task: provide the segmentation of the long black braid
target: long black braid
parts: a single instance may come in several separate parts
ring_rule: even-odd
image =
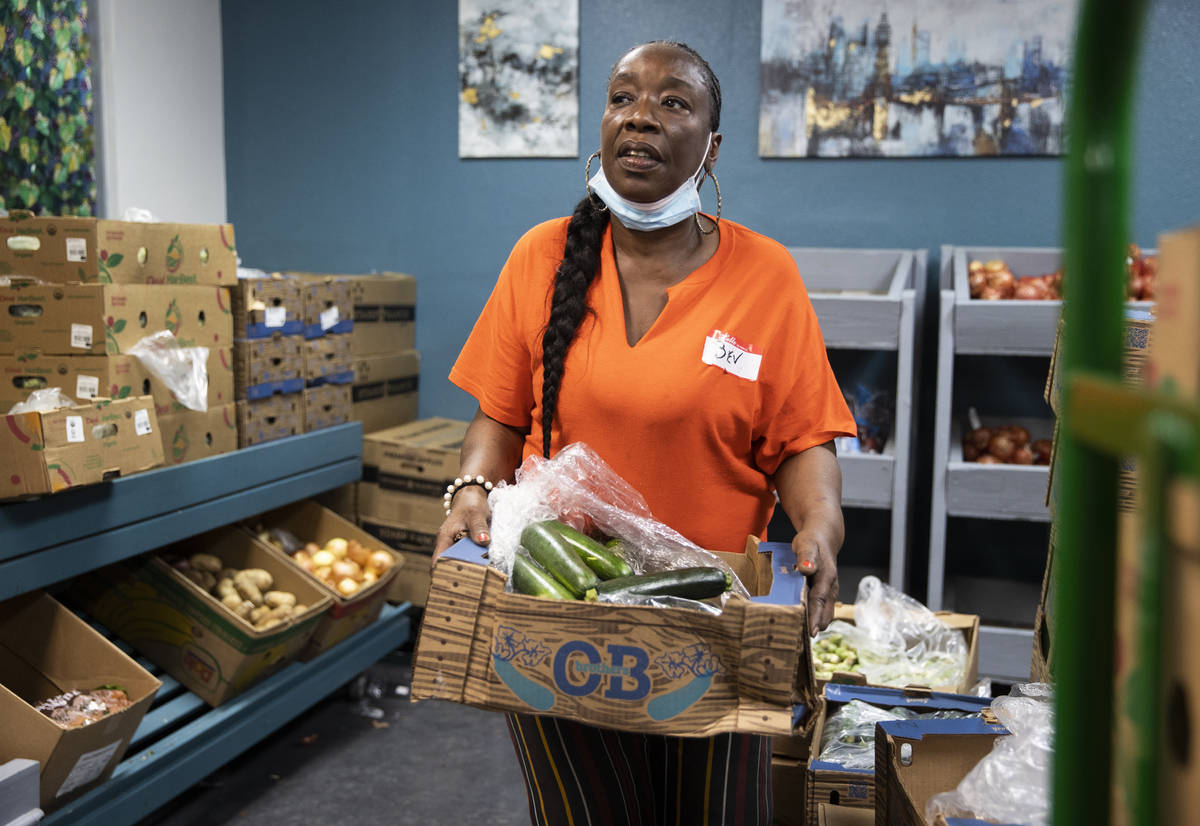
[[[585,315],[591,311],[587,303],[588,290],[599,270],[602,243],[610,214],[588,194],[577,204],[568,225],[563,257],[556,274],[550,313],[542,342],[543,356],[542,421],[543,455],[549,459],[552,439],[552,429],[562,382],[566,355]],[[718,131],[721,105],[720,84],[708,63],[693,49],[685,44],[672,41],[653,41],[645,45],[666,45],[683,51],[700,67],[710,98],[710,129],[714,132]]]

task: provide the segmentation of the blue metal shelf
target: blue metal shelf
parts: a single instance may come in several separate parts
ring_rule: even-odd
[[[355,422],[247,448],[175,467],[161,469],[33,501],[0,505],[0,601],[231,522],[307,497],[361,478],[362,424]]]
[[[131,747],[108,781],[47,817],[42,823],[78,826],[120,826],[137,822],[313,705],[411,637],[409,602],[398,606],[385,605],[380,619],[308,663],[295,663],[213,710],[196,696],[164,678],[164,685],[134,736]]]

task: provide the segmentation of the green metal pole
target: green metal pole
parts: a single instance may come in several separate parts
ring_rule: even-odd
[[[1070,415],[1070,376],[1074,369],[1086,369],[1102,377],[1119,377],[1122,356],[1125,246],[1130,239],[1128,219],[1131,115],[1139,33],[1145,7],[1145,0],[1083,0],[1078,20],[1073,81],[1067,124],[1069,145],[1066,184],[1065,256],[1064,417],[1059,446],[1057,530],[1056,691],[1056,750],[1053,785],[1055,826],[1106,826],[1110,821],[1110,793],[1112,770],[1113,634],[1117,477],[1117,459],[1079,442],[1066,418]]]

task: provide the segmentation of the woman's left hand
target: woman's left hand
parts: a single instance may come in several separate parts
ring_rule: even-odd
[[[814,536],[802,531],[792,539],[792,548],[796,557],[798,570],[807,576],[809,585],[808,604],[809,635],[814,635],[827,627],[832,620],[838,595],[838,573],[835,555]]]

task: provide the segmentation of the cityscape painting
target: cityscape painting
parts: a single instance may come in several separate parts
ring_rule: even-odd
[[[759,153],[763,157],[1030,156],[1062,154],[1065,100],[1076,0],[763,0]]]

